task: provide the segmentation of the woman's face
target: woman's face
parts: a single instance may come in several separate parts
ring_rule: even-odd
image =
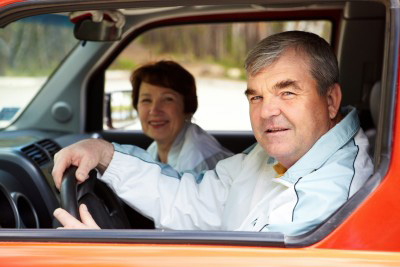
[[[183,95],[169,88],[154,85],[144,82],[142,82],[139,89],[138,108],[138,112],[143,131],[148,136],[156,141],[157,143],[172,144],[182,127],[187,116],[184,112],[184,100]]]

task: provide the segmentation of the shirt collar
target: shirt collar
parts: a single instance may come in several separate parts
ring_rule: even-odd
[[[186,132],[189,127],[191,123],[185,121],[183,126],[182,128],[176,137],[172,145],[168,154],[168,164],[170,164],[172,166],[177,166],[177,165],[180,155],[181,157],[180,152],[182,149],[183,145],[185,141],[185,136]]]
[[[278,162],[279,163],[277,163],[273,165],[273,169],[275,170],[276,174],[275,178],[277,178],[282,177],[287,170],[282,164]]]

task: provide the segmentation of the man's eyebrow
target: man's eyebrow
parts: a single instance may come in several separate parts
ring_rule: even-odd
[[[256,94],[256,90],[248,88],[247,88],[244,93],[246,96],[251,95],[255,95]]]
[[[273,86],[273,90],[278,90],[286,88],[291,87],[297,90],[302,90],[302,88],[298,85],[297,81],[289,79],[285,80],[284,80],[277,83]]]

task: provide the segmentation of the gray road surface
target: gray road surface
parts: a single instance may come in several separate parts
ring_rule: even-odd
[[[197,88],[199,107],[192,120],[207,130],[251,130],[248,112],[248,104],[244,94],[246,87],[246,83],[242,81],[212,78],[197,78]],[[42,77],[38,78],[22,77],[0,77],[0,110],[5,107],[16,107],[25,108],[41,87],[45,83],[46,79]],[[107,73],[106,91],[110,91],[131,89],[129,81],[129,72],[115,72]],[[136,122],[125,128],[129,129],[140,129],[140,124]],[[0,121],[0,125],[6,123]]]

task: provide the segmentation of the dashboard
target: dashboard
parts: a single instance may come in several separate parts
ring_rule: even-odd
[[[60,149],[80,140],[88,138],[99,138],[98,134],[67,134],[59,132],[54,132],[33,130],[31,131],[13,131],[0,133],[0,208],[2,212],[2,216],[0,216],[0,228],[54,228],[59,226],[58,222],[52,217],[52,212],[59,206],[60,200],[59,193],[54,184],[51,173],[53,165],[53,157]]]
[[[60,195],[58,189],[55,187],[51,173],[53,166],[53,157],[60,149],[84,139],[91,138],[103,138],[107,140],[126,144],[130,141],[142,147],[147,147],[151,140],[142,133],[111,131],[104,131],[100,133],[68,134],[64,132],[32,130],[10,131],[0,132],[0,208],[2,212],[0,219],[0,228],[24,229],[29,228],[56,228],[61,226],[51,213],[60,206]],[[236,153],[241,152],[255,142],[254,137],[251,133],[213,133],[214,137],[223,145]],[[154,229],[154,223],[134,210],[124,203],[121,203],[130,222],[134,222],[132,228],[141,229]]]

